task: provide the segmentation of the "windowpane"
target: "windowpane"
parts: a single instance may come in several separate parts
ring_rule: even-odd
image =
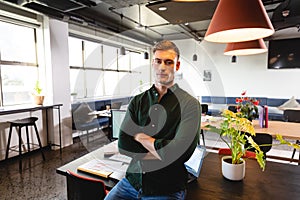
[[[125,55],[117,55],[118,48],[89,41],[84,41],[84,65],[86,68],[81,70],[77,69],[71,69],[71,82],[72,92],[75,98],[91,98],[107,96],[115,97],[120,96],[128,96],[140,92],[146,88],[149,88],[150,72],[150,60],[145,60],[142,53],[131,52],[127,51]],[[76,53],[78,54],[70,54],[70,63],[74,60],[83,60],[82,58],[83,54]],[[82,39],[77,39],[76,43],[79,44],[73,46],[71,51],[74,52],[82,48],[81,45]],[[117,71],[117,69],[129,71],[131,70],[134,72],[123,72]],[[74,64],[70,66],[82,66]],[[96,68],[94,69],[88,69],[90,68]]]
[[[81,67],[83,66],[82,61],[82,40],[77,38],[69,37],[68,44],[69,42],[69,65],[72,66],[76,66]]]
[[[84,70],[72,69],[70,69],[70,77],[71,93],[74,99],[79,98],[84,98],[85,96],[85,87],[86,89],[84,78]]]
[[[36,63],[36,53],[35,46],[34,29],[32,28],[25,27],[7,23],[3,22],[0,21],[0,25],[1,37],[0,36],[1,58],[2,60],[11,61],[25,62],[30,63]]]
[[[117,60],[116,62],[117,56],[117,48],[104,45],[103,46],[103,68],[106,69],[112,69],[116,70],[117,68]]]
[[[131,94],[133,86],[134,79],[137,74],[129,73],[120,73],[119,78],[118,84],[117,85],[118,91],[119,93],[117,94],[122,95],[127,95]]]
[[[85,41],[84,42],[84,65],[85,67],[96,68],[102,68],[101,61],[102,63],[101,52],[101,46],[98,44],[93,42]]]
[[[4,106],[17,104],[29,103],[33,103],[32,96],[33,89],[37,80],[33,77],[38,77],[38,68],[36,67],[20,66],[15,66],[1,65],[2,80],[3,88],[3,104]]]
[[[117,68],[120,70],[128,70],[129,72],[130,68],[130,59],[131,55],[128,53],[125,55],[119,56],[118,59],[119,59],[118,62],[119,67]]]
[[[105,87],[104,85],[105,91],[105,95],[111,96],[115,96],[119,94],[119,90],[117,86],[118,86],[119,73],[115,72],[106,71],[105,73],[104,71],[104,79]]]
[[[84,70],[86,71],[87,83],[87,97],[94,97],[99,95],[97,94],[96,96],[96,87],[97,89],[97,93],[99,93],[100,92],[97,87],[99,81],[101,81],[101,74],[103,74],[103,72],[102,71],[90,70]],[[103,95],[103,94],[104,93],[100,94]]]

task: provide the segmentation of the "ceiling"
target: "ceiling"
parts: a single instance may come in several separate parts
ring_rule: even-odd
[[[118,0],[4,0],[9,2],[41,12],[52,17],[57,18],[72,23],[80,24],[84,26],[97,27],[111,31],[115,33],[120,33],[128,37],[136,39],[147,43],[152,44],[161,39],[168,39],[172,40],[181,39],[193,38],[198,41],[202,40],[204,36],[218,2],[218,0],[204,0],[196,2],[161,1],[133,0],[122,1]],[[300,23],[300,0],[262,0],[266,10],[271,20],[276,32],[270,39],[276,37],[276,34],[292,37],[300,37],[299,29]],[[159,11],[158,8],[163,6],[168,7],[167,11]]]

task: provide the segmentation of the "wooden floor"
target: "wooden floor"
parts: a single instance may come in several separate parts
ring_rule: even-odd
[[[75,159],[108,143],[109,141],[103,132],[90,134],[88,144],[85,136],[78,137],[74,139],[74,144],[64,148],[61,155],[59,150],[44,149],[46,159],[44,162],[39,151],[35,151],[27,155],[23,158],[22,165],[23,166],[22,173],[19,172],[19,163],[18,158],[11,158],[6,161],[0,161],[0,200],[63,200],[67,199],[66,181],[64,177],[56,173],[56,168],[57,168]]]

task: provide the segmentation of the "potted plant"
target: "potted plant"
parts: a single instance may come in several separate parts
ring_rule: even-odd
[[[238,181],[243,179],[245,175],[245,161],[243,158],[246,154],[248,149],[255,149],[255,158],[262,170],[265,170],[266,163],[266,159],[264,155],[263,151],[261,151],[260,146],[270,146],[273,144],[263,144],[259,145],[255,143],[252,137],[255,136],[255,130],[252,124],[253,123],[244,117],[243,113],[239,112],[235,113],[228,110],[224,110],[222,114],[224,118],[221,123],[218,127],[210,125],[206,125],[211,131],[220,134],[221,138],[229,148],[231,155],[230,157],[222,157],[222,173],[225,178],[232,180]],[[287,145],[300,149],[300,146],[286,141],[278,134],[275,138],[281,142],[277,145],[283,144]]]
[[[42,89],[40,85],[39,81],[36,81],[36,83],[34,89],[34,94],[33,92],[34,100],[35,104],[39,105],[43,105],[44,99],[45,96],[42,93]]]

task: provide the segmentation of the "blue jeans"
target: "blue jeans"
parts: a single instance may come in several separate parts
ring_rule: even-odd
[[[141,196],[141,191],[137,191],[128,181],[125,177],[120,181],[119,181],[117,185],[112,188],[112,189],[105,198],[104,200],[183,200],[185,199],[186,191],[184,190],[171,194],[162,196]]]

